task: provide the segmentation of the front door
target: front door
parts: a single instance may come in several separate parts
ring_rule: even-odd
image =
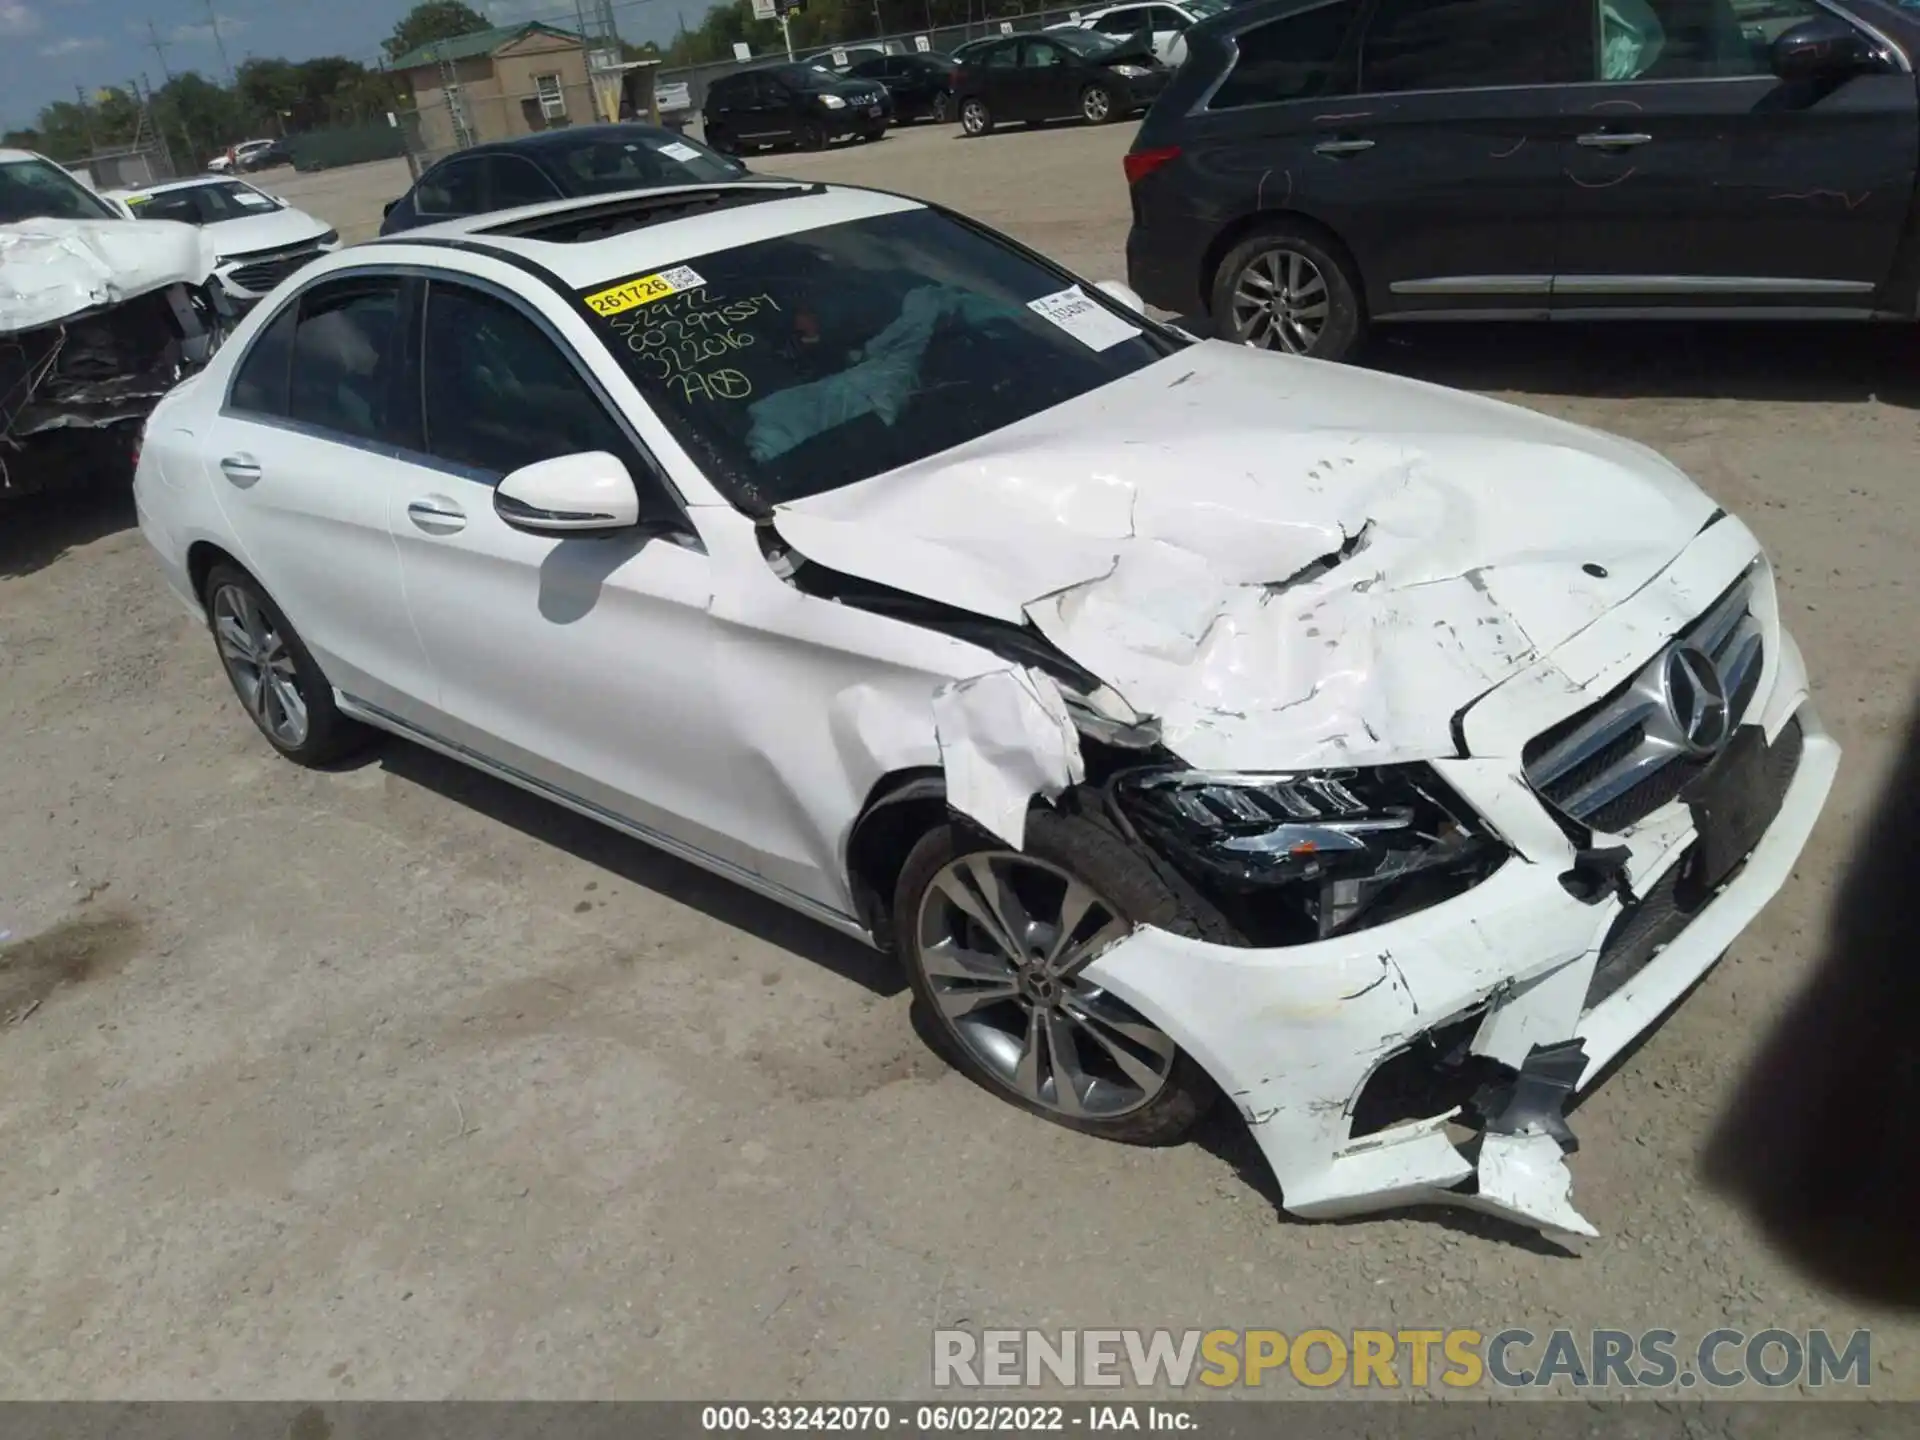
[[[729,781],[738,769],[733,731],[717,708],[709,558],[696,544],[655,534],[560,539],[523,533],[504,524],[493,508],[494,488],[505,472],[563,454],[605,450],[622,458],[639,487],[657,483],[648,460],[551,325],[502,292],[437,278],[429,283],[420,356],[423,463],[415,492],[396,510],[393,531],[411,614],[438,680],[437,712],[424,728],[573,799],[750,870],[757,868]]]
[[[1573,129],[1560,150],[1567,179],[1553,299],[1555,313],[1610,309],[1869,308],[1889,269],[1912,198],[1919,136],[1913,75],[1895,69],[1832,82],[1782,81],[1771,75],[1768,47],[1782,30],[1831,13],[1811,0],[1587,0],[1597,4],[1601,41],[1593,83],[1567,91]]]
[[[414,716],[432,689],[424,653],[409,622],[389,526],[391,506],[404,493],[412,467],[398,458],[392,419],[401,380],[401,279],[374,275],[343,275],[318,283],[293,300],[256,336],[234,372],[232,387],[209,435],[209,482],[243,552],[241,558],[285,613],[335,687],[404,717]]]

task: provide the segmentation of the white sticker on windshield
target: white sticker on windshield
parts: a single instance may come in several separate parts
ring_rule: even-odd
[[[247,208],[273,208],[273,201],[265,195],[242,193],[235,193],[233,197],[238,204]]]
[[[1140,329],[1125,322],[1092,300],[1077,286],[1029,301],[1028,308],[1070,334],[1093,350],[1101,351],[1140,335]]]
[[[660,153],[682,162],[691,162],[701,158],[700,152],[685,143],[675,141],[659,147]]]

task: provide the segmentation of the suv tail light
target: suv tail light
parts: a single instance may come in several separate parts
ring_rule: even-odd
[[[1142,179],[1180,156],[1181,146],[1165,146],[1126,154],[1123,158],[1123,168],[1128,185],[1136,184]]]

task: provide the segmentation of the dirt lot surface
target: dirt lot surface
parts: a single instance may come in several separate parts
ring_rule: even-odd
[[[164,593],[122,497],[16,505],[0,520],[0,1207],[0,1394],[7,1396],[873,1396],[926,1392],[933,1325],[1660,1327],[1874,1327],[1875,1393],[1920,1397],[1920,1330],[1891,1303],[1913,1278],[1909,1134],[1834,1138],[1843,1115],[1874,1112],[1868,1089],[1828,1106],[1819,1078],[1836,1055],[1870,1064],[1875,1016],[1912,1026],[1911,940],[1888,955],[1829,930],[1829,909],[1849,869],[1871,858],[1863,830],[1910,739],[1920,617],[1917,338],[1900,329],[1429,330],[1378,345],[1372,363],[1496,394],[1649,441],[1687,468],[1770,545],[1823,710],[1849,754],[1800,874],[1700,989],[1577,1113],[1576,1198],[1604,1235],[1569,1250],[1502,1226],[1431,1210],[1339,1225],[1288,1221],[1232,1116],[1184,1147],[1150,1152],[1100,1144],[1018,1114],[943,1067],[913,1030],[902,984],[881,958],[697,872],[397,741],[337,774],[279,763],[237,709],[208,642]],[[994,223],[1096,278],[1123,274],[1125,127],[960,138],[918,129],[871,147],[764,159],[762,168],[922,192]],[[267,181],[356,237],[407,182],[392,165]],[[1759,1122],[1734,1119],[1735,1096],[1763,1069],[1772,1088]],[[1782,1097],[1815,1114],[1803,1136]]]

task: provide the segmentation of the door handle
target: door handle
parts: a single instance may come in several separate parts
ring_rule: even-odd
[[[1341,156],[1363,152],[1372,148],[1376,142],[1370,139],[1354,138],[1325,140],[1313,146],[1314,153],[1325,156]]]
[[[1595,131],[1577,136],[1577,143],[1584,147],[1607,150],[1632,148],[1652,141],[1654,137],[1648,133]]]
[[[416,500],[407,506],[407,515],[416,527],[430,534],[453,534],[465,528],[467,518],[463,510],[447,497],[435,495]]]
[[[251,456],[243,452],[222,458],[219,462],[220,468],[229,481],[243,487],[252,485],[262,477],[262,466]]]

